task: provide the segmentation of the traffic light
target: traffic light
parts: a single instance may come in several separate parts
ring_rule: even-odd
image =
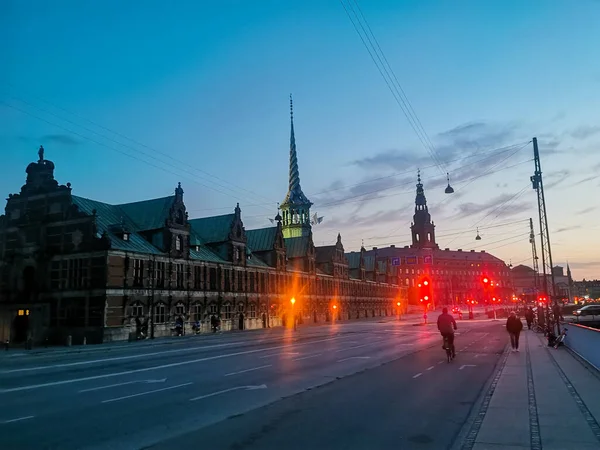
[[[489,286],[490,286],[490,280],[487,276],[483,276],[481,281],[485,289],[486,288]]]
[[[419,290],[419,296],[420,302],[426,305],[427,304],[431,303],[432,299],[432,288],[430,279],[424,276],[418,284]]]
[[[538,298],[539,307],[540,306],[542,306],[546,304],[547,302],[547,297],[544,295],[540,295]]]

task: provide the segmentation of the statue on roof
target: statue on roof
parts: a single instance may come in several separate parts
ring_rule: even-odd
[[[41,144],[38,151],[39,161],[40,162],[44,161],[44,149],[42,145]]]

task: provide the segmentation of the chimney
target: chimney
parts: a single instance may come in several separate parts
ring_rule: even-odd
[[[458,252],[462,252],[463,250],[462,249],[458,249]]]
[[[373,247],[372,250],[377,250],[377,247]]]
[[[391,248],[395,248],[395,245],[393,244],[389,247]]]

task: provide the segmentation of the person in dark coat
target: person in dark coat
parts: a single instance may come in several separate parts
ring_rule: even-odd
[[[531,330],[531,327],[534,320],[534,313],[532,307],[530,306],[525,312],[525,317],[527,324],[529,330]]]
[[[523,329],[523,325],[520,319],[517,317],[515,312],[511,312],[511,313],[507,320],[506,324],[506,328],[510,336],[511,344],[513,352],[519,352],[519,339],[520,333]]]

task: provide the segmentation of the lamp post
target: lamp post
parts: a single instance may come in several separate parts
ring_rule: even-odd
[[[333,310],[332,324],[336,321],[337,317],[337,305],[335,304],[332,306]]]
[[[296,318],[295,314],[294,305],[296,301],[294,297],[292,297],[290,301],[291,301],[292,307],[292,315],[293,325],[293,329],[296,330]]]
[[[397,306],[398,316],[398,320],[401,320],[401,313],[400,306],[401,308],[401,303],[399,300],[396,304]]]

